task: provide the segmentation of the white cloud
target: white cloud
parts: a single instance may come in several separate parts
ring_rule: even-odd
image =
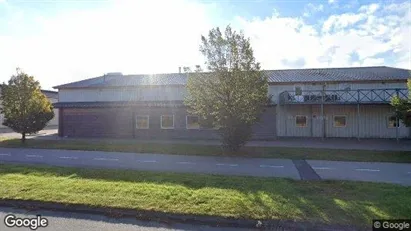
[[[178,72],[178,66],[187,65],[203,64],[202,56],[198,51],[201,34],[206,34],[213,24],[209,17],[214,6],[209,4],[201,4],[182,1],[162,2],[162,7],[158,7],[158,2],[136,1],[110,5],[93,10],[75,11],[68,12],[52,18],[37,16],[35,26],[39,28],[38,33],[21,36],[0,36],[0,53],[0,57],[2,82],[12,74],[17,66],[40,79],[46,88],[68,82],[102,74],[106,72],[119,71],[126,73],[143,73]],[[19,27],[20,23],[15,23],[15,31],[23,29]]]
[[[247,35],[251,37],[256,56],[264,68],[292,68],[298,63],[300,67],[310,68],[315,67],[341,67],[357,65],[387,65],[388,60],[381,56],[387,52],[395,52],[388,57],[392,61],[390,65],[410,69],[411,37],[411,21],[410,12],[398,9],[395,13],[391,13],[384,9],[368,6],[362,10],[374,11],[371,16],[363,12],[332,15],[325,21],[320,29],[308,24],[302,18],[287,18],[276,15],[264,20],[258,19],[248,21],[243,19],[242,25]],[[358,53],[358,61],[353,62],[351,58],[352,53]],[[409,5],[399,4],[394,8],[409,7]]]
[[[365,66],[376,66],[383,65],[384,63],[384,59],[382,58],[367,58],[363,60],[362,65]]]
[[[367,14],[373,14],[380,6],[378,4],[374,3],[373,4],[361,6],[359,9],[360,12],[365,12]]]
[[[311,25],[301,17],[283,17],[275,10],[272,16],[264,19],[256,18],[249,20],[239,16],[222,23],[215,12],[219,10],[215,4],[188,2],[180,0],[171,3],[164,1],[160,9],[156,0],[152,3],[137,1],[112,4],[92,10],[70,11],[54,17],[31,15],[27,23],[27,13],[13,8],[13,16],[7,20],[11,29],[7,34],[0,30],[0,76],[4,82],[19,67],[38,78],[46,88],[64,83],[100,75],[106,72],[119,71],[126,73],[158,73],[179,71],[177,66],[203,64],[203,58],[198,50],[200,41],[200,35],[206,35],[209,29],[217,25],[224,26],[230,22],[235,29],[242,29],[251,40],[256,58],[265,69],[306,67],[306,68],[325,67],[340,67],[360,65],[387,65],[383,53],[390,52],[391,65],[411,69],[411,22],[410,3],[389,4],[378,7],[367,6],[349,13],[331,15],[320,25]],[[351,56],[355,52],[358,56],[358,61],[352,62]]]
[[[337,1],[335,0],[328,0],[328,3],[331,4],[335,3]]]
[[[324,10],[324,6],[321,4],[317,5],[311,4],[313,3],[308,3],[304,8],[303,16],[306,17],[308,17],[318,12],[322,12]]]
[[[366,18],[366,15],[361,13],[362,14],[344,13],[346,14],[336,15],[331,15],[324,23],[322,28],[323,32],[328,32],[332,29],[339,30],[344,29]]]

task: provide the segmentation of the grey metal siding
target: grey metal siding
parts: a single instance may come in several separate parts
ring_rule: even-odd
[[[396,128],[388,128],[387,119],[388,115],[393,115],[394,111],[392,107],[388,105],[360,105],[360,121],[358,130],[357,105],[324,105],[325,127],[325,137],[358,137],[358,131],[360,138],[396,138]],[[277,132],[278,136],[300,137],[322,137],[323,133],[323,121],[321,118],[321,112],[320,105],[287,105],[285,106],[277,106]],[[295,125],[295,115],[307,115],[307,127],[302,128]],[[346,127],[334,127],[334,116],[341,115],[346,116]],[[404,126],[401,122],[398,131],[399,138],[409,137],[410,129]]]
[[[146,86],[145,87],[123,88],[106,88],[98,89],[94,88],[88,89],[63,89],[59,90],[60,102],[83,102],[106,101],[151,101],[174,100],[183,100],[186,92],[184,86],[154,86],[150,87]]]

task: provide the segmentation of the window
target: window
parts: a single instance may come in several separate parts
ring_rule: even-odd
[[[161,128],[164,129],[173,129],[174,127],[174,115],[162,115],[161,118]]]
[[[296,86],[295,89],[295,95],[298,96],[302,95],[302,88],[300,86]]]
[[[339,115],[335,115],[337,116],[334,116],[334,127],[345,127],[346,125],[346,116],[342,115],[343,116]]]
[[[307,125],[307,118],[306,116],[298,115],[295,118],[296,126],[299,127],[306,127]]]
[[[199,129],[200,127],[199,121],[199,117],[197,116],[186,116],[186,128],[189,129]]]
[[[149,116],[147,115],[140,115],[136,116],[136,128],[139,129],[148,129],[149,127]]]
[[[395,115],[390,115],[392,116],[388,116],[387,119],[388,128],[392,128],[399,127],[399,124],[397,124],[397,119]]]

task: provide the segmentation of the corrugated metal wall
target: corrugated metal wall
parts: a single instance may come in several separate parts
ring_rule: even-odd
[[[184,86],[156,86],[154,87],[126,88],[87,89],[61,89],[59,92],[59,100],[62,102],[80,102],[103,101],[119,101],[142,100],[152,101],[159,100],[183,100],[186,93]],[[393,88],[406,88],[406,82],[398,83],[389,83],[383,84],[378,82],[376,83],[357,83],[353,84],[351,83],[329,84],[325,85],[327,90],[332,90],[341,89],[342,86],[350,86],[352,90],[359,89],[370,89]],[[322,85],[319,83],[309,83],[301,84],[295,83],[297,84],[292,84],[270,85],[268,91],[269,94],[273,95],[273,100],[276,104],[278,101],[279,94],[284,91],[294,91],[296,86],[300,86],[303,90],[322,90]]]
[[[150,101],[173,100],[184,100],[185,88],[181,86],[177,87],[176,86],[164,87],[157,86],[155,87],[127,88],[117,88],[95,89],[61,89],[59,92],[59,98],[60,102],[82,102],[105,101],[128,101],[133,100]]]
[[[277,106],[277,132],[278,136],[305,137],[322,137],[323,129],[321,116],[320,105],[288,105],[286,106]],[[360,105],[360,112],[359,135],[362,138],[396,138],[396,128],[388,128],[388,117],[394,113],[393,108],[388,105]],[[358,137],[357,112],[357,105],[324,105],[325,125],[325,137]],[[346,116],[346,127],[334,127],[334,116],[341,115]],[[302,115],[307,116],[307,127],[296,127],[295,116]],[[405,127],[401,122],[399,129],[399,138],[410,137],[410,128]]]

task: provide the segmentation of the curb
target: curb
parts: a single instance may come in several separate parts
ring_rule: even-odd
[[[148,221],[153,221],[161,223],[180,223],[198,225],[205,225],[215,227],[229,227],[255,229],[266,230],[293,230],[316,231],[344,231],[365,230],[352,226],[331,225],[323,224],[314,224],[306,222],[302,222],[287,220],[263,220],[241,219],[228,218],[215,216],[195,215],[189,215],[170,213],[143,210],[101,207],[95,207],[79,204],[67,204],[52,202],[47,202],[20,200],[0,199],[0,206],[17,208],[31,210],[46,210],[66,212],[81,213],[100,215],[117,218],[121,217],[136,218],[137,220]]]

